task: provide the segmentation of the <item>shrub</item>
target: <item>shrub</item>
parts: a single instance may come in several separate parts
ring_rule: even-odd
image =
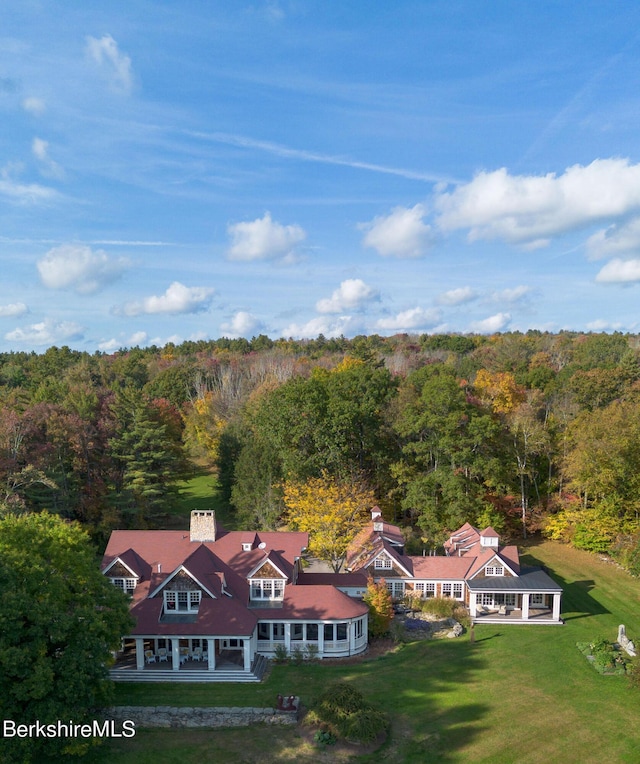
[[[317,730],[314,736],[314,741],[318,746],[323,747],[330,745],[334,745],[336,742],[336,738],[334,734],[327,728]]]
[[[310,662],[316,662],[319,658],[319,649],[317,644],[309,643],[305,647],[306,659]]]
[[[274,657],[273,659],[276,664],[280,664],[288,662],[288,653],[286,647],[283,643],[279,643],[276,647],[274,653]]]
[[[423,612],[427,612],[442,618],[453,617],[455,612],[459,607],[458,601],[450,598],[442,597],[437,597],[424,600],[422,606]]]
[[[376,583],[371,576],[368,580],[367,590],[363,598],[369,609],[368,628],[369,634],[373,637],[378,637],[387,633],[394,615],[392,597],[386,586],[384,579]]]
[[[298,666],[302,664],[304,660],[305,656],[305,652],[302,648],[298,646],[294,646],[291,651],[290,656],[291,661],[294,665]]]
[[[351,685],[344,682],[339,682],[328,686],[316,702],[308,717],[309,721],[325,725],[320,729],[327,729],[333,733],[339,735],[352,742],[365,743],[370,743],[389,728],[389,720],[387,714],[372,707],[365,699],[361,692]]]

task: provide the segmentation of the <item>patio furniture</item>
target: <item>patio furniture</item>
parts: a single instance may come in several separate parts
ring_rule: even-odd
[[[145,662],[148,664],[157,662],[156,661],[156,656],[153,652],[152,650],[146,650],[144,654],[145,658]]]
[[[500,605],[498,611],[499,614],[502,615],[507,615],[507,609],[506,605]]]
[[[202,659],[202,648],[198,647],[193,649],[192,654],[192,659],[196,661],[201,661]]]
[[[165,648],[159,648],[158,651],[158,656],[159,662],[168,661],[167,649]]]
[[[180,650],[180,663],[181,665],[187,661],[189,657],[189,649],[186,647],[181,647]]]

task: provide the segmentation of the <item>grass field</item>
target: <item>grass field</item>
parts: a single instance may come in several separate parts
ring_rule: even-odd
[[[565,589],[563,605],[564,626],[476,626],[476,644],[470,644],[468,634],[457,640],[404,644],[395,654],[353,665],[324,664],[295,667],[275,666],[267,680],[259,686],[221,685],[120,685],[116,688],[118,703],[148,705],[271,705],[277,693],[298,694],[308,703],[328,682],[341,678],[353,682],[376,704],[390,711],[393,725],[391,737],[377,753],[358,757],[360,762],[497,762],[525,764],[557,762],[640,762],[640,693],[623,678],[602,676],[595,672],[575,647],[576,641],[589,641],[601,634],[613,641],[619,623],[625,623],[630,637],[640,638],[640,582],[594,556],[550,542],[531,543],[527,550],[528,561],[544,564]],[[266,728],[254,730],[184,731],[143,731],[132,741],[112,743],[99,761],[132,762],[237,762],[338,761],[329,750],[322,758],[295,731]]]

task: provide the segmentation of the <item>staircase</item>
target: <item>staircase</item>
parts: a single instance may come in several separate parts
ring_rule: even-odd
[[[112,668],[109,673],[112,680],[118,682],[150,683],[163,682],[198,683],[232,682],[245,683],[253,683],[261,681],[269,664],[268,659],[260,655],[256,655],[249,673],[243,670],[230,668],[220,668],[213,671],[196,669],[177,671],[170,669],[158,669],[138,671],[129,667],[125,668]]]

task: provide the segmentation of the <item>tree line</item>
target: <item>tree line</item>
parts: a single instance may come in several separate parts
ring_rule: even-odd
[[[268,339],[203,341],[93,355],[54,346],[42,354],[0,353],[0,510],[6,514],[47,510],[83,523],[99,541],[114,527],[159,527],[174,502],[177,481],[188,474],[191,461],[218,471],[223,497],[235,513],[237,528],[276,528],[287,522],[302,527],[294,506],[311,484],[319,501],[343,490],[375,499],[387,517],[406,527],[409,550],[437,547],[450,530],[467,521],[513,536],[539,531],[587,550],[614,553],[629,569],[640,571],[638,497],[640,442],[640,341],[638,335],[534,331],[486,335],[365,336],[301,341]]]

